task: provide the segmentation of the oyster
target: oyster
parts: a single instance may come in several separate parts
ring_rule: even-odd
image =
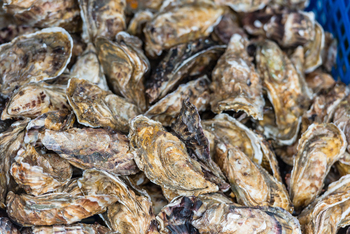
[[[3,0],[4,4],[3,7],[8,13],[13,14],[16,19],[17,19],[18,23],[28,25],[35,27],[43,28],[50,27],[62,27],[71,32],[75,32],[80,31],[81,25],[80,13],[79,8],[77,1],[73,0],[35,0],[23,1]]]
[[[180,85],[174,92],[170,93],[163,98],[157,102],[146,111],[144,115],[154,120],[161,122],[165,126],[170,126],[176,119],[180,112],[182,106],[182,102],[186,99],[190,99],[188,100],[195,105],[198,111],[204,111],[208,107],[210,98],[209,89],[209,84],[210,82],[206,75],[195,80],[191,81],[185,84]]]
[[[78,223],[76,224],[69,225],[63,226],[57,225],[46,227],[39,227],[35,226],[30,229],[30,233],[33,234],[71,234],[75,233],[90,234],[112,234],[112,231],[111,231],[106,227],[99,224],[90,224]]]
[[[31,118],[35,118],[47,112],[61,110],[63,109],[70,110],[70,107],[67,100],[64,89],[58,85],[49,85],[42,82],[40,83],[29,83],[24,85],[17,90],[13,93],[10,99],[6,104],[5,108],[1,115],[1,119],[4,120],[12,118],[25,117]]]
[[[193,40],[208,36],[219,22],[224,11],[223,8],[216,6],[213,2],[201,0],[203,1],[195,1],[191,3],[179,4],[173,7],[169,7],[166,11],[162,11],[155,15],[152,20],[148,22],[144,30],[146,45],[146,52],[152,57],[159,56],[162,52],[162,50],[169,49],[174,46],[183,43],[187,43]]]
[[[38,195],[54,191],[58,188],[65,185],[70,181],[72,174],[72,167],[67,161],[55,154],[43,154],[37,151],[33,146],[27,145],[26,150],[15,158],[15,161],[12,165],[10,169],[11,174],[17,183],[29,194]]]
[[[202,195],[198,197],[180,197],[172,201],[169,205],[165,206],[157,217],[161,229],[160,233],[210,233],[276,233],[301,234],[299,222],[290,214],[282,209],[269,207],[242,207],[231,202],[225,197],[209,194],[211,195]]]
[[[124,99],[120,97],[102,89],[96,85],[86,80],[83,79],[71,78],[66,92],[68,100],[76,115],[79,123],[91,127],[108,127],[112,129],[124,132],[128,132],[129,127],[128,124],[129,119],[133,118],[138,114],[138,110],[136,106],[128,102]]]
[[[329,72],[331,71],[333,66],[336,64],[337,52],[338,45],[337,40],[332,36],[334,35],[328,32],[325,32],[325,43],[324,47],[322,51],[322,66]]]
[[[344,133],[337,127],[333,124],[312,124],[302,135],[298,145],[297,152],[298,152],[294,161],[294,165],[291,176],[290,185],[290,196],[296,209],[299,210],[311,203],[322,190],[324,180],[329,171],[331,166],[344,154],[347,145]]]
[[[144,94],[144,75],[150,70],[150,65],[148,60],[141,48],[143,42],[136,37],[130,35],[125,32],[121,32],[116,35],[117,42],[115,43],[104,38],[97,38],[95,43],[98,54],[98,57],[111,88],[115,93],[123,95],[128,101],[137,105],[141,112],[146,109],[146,102]]]
[[[6,217],[0,217],[0,232],[3,234],[20,234],[20,232],[10,220]]]
[[[305,69],[305,73],[309,73],[313,71],[322,64],[322,52],[324,48],[325,40],[325,36],[324,31],[322,27],[319,23],[315,22],[315,39],[307,43],[304,48],[305,52],[305,61],[304,65]]]
[[[125,135],[104,129],[98,129],[86,128],[82,129],[73,128],[60,132],[49,130],[45,130],[45,135],[41,143],[48,149],[54,151],[73,165],[79,168],[84,169],[95,168],[105,170],[112,173],[123,175],[135,174],[138,170],[135,164],[133,155],[129,150],[129,142]]]
[[[72,76],[90,81],[104,90],[109,90],[106,79],[104,75],[97,56],[96,51],[96,50],[91,42],[87,46],[86,50],[78,58],[76,62],[72,68],[71,71]]]
[[[155,69],[150,78],[146,84],[146,92],[150,103],[153,103],[157,100],[164,97],[169,92],[175,88],[184,78],[192,72],[200,72],[212,63],[218,59],[226,47],[225,45],[217,45],[212,40],[206,39],[201,39],[185,44],[180,44],[170,49],[162,60]],[[204,62],[200,60],[205,59]]]
[[[154,214],[156,215],[160,212],[162,208],[168,204],[168,203],[167,199],[163,195],[161,187],[152,183],[148,183],[146,186],[142,186],[142,188],[146,190],[147,193],[150,197],[152,202],[152,206]]]
[[[335,85],[335,81],[332,76],[326,73],[319,70],[316,70],[312,72],[307,74],[305,78],[307,83],[308,87],[311,88],[314,94],[317,94],[324,90],[325,91],[330,89]]]
[[[267,119],[259,122],[264,133],[268,138],[272,138],[282,145],[291,145],[296,139],[299,130],[302,112],[308,107],[308,95],[304,93],[305,87],[302,86],[306,84],[302,77],[300,77],[297,71],[291,62],[278,46],[276,43],[266,40],[258,46],[257,56],[256,57],[258,70],[263,78],[263,85],[267,90],[268,98],[272,104],[275,114],[275,122],[270,123]]]
[[[225,44],[228,44],[231,38],[234,34],[239,34],[243,36],[243,37],[246,36],[244,30],[240,27],[239,22],[238,15],[232,11],[231,10],[227,10],[223,15],[219,24],[215,26],[214,31],[214,37],[216,37],[222,42]]]
[[[73,44],[73,40],[67,31],[61,28],[47,28],[35,33],[24,35],[16,38],[10,42],[0,45],[0,71],[1,83],[0,90],[3,96],[7,96],[11,94],[11,92],[25,84],[31,82],[36,82],[44,80],[52,79],[60,75],[65,69],[70,60]]]
[[[186,150],[185,144],[181,142],[178,138],[170,133],[166,132],[161,123],[151,120],[144,116],[138,116],[131,121],[129,137],[131,148],[133,151],[137,165],[153,183],[160,185],[164,189],[169,189],[181,195],[197,195],[205,193],[214,192],[218,191],[218,186],[211,182],[206,180],[200,164],[189,156]]]
[[[143,35],[143,29],[146,23],[152,20],[153,16],[154,16],[152,12],[148,10],[144,10],[144,11],[137,12],[131,20],[128,26],[127,32],[132,35],[134,35],[140,37]]]
[[[333,123],[341,130],[342,130],[346,138],[348,144],[347,148],[347,152],[350,153],[350,106],[350,98],[348,95],[336,108],[335,112],[334,110]]]
[[[260,0],[256,1],[252,0],[214,0],[216,4],[226,6],[228,6],[237,12],[252,12],[263,8],[272,0]]]
[[[306,208],[303,211],[298,217],[299,220],[302,227],[303,233],[308,233],[312,234],[316,233],[321,234],[336,234],[338,229],[341,227],[344,227],[350,225],[349,213],[350,209],[350,175],[346,175],[341,178],[337,181],[330,184],[327,191],[323,195],[318,198]]]
[[[340,175],[344,176],[345,175],[350,174],[350,155],[347,150],[340,158],[335,164],[336,168]]]
[[[265,104],[262,94],[262,85],[260,77],[256,71],[253,63],[247,52],[248,40],[240,35],[235,33],[231,38],[225,53],[219,60],[212,73],[212,81],[211,88],[213,92],[211,100],[211,108],[213,112],[218,113],[231,110],[236,111],[243,111],[255,119],[263,120],[263,107]]]
[[[125,29],[125,18],[124,11],[126,4],[125,0],[97,0],[99,1],[91,0],[78,0],[80,6],[81,12],[81,16],[83,20],[83,32],[82,36],[85,41],[94,43],[96,38],[100,36],[105,37],[111,40],[115,37],[117,33]]]

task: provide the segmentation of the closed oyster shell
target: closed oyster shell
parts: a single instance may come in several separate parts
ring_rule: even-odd
[[[39,227],[35,226],[30,229],[30,233],[33,234],[71,234],[75,233],[90,234],[112,234],[112,231],[111,231],[106,227],[96,223],[97,224],[92,224],[76,223],[78,224],[67,225],[65,226],[61,225],[57,225],[46,227]]]
[[[5,217],[0,217],[0,232],[3,234],[20,234],[20,232],[12,223],[9,218]]]
[[[328,90],[334,86],[336,81],[334,80],[332,76],[327,73],[323,72],[320,70],[316,70],[312,72],[307,74],[305,78],[307,83],[308,87],[311,88],[314,94],[317,94],[324,90],[324,91]]]
[[[73,44],[73,40],[67,31],[61,28],[56,27],[52,28],[47,28],[35,33],[24,35],[16,38],[10,42],[0,45],[0,69],[1,85],[0,90],[3,96],[7,96],[11,94],[11,92],[25,84],[31,82],[36,82],[44,80],[52,79],[60,75],[65,69],[71,58]]]
[[[161,122],[163,126],[170,126],[176,119],[180,112],[182,106],[182,102],[187,99],[194,105],[195,105],[198,111],[205,111],[209,104],[210,97],[209,90],[209,86],[210,80],[205,76],[204,76],[197,79],[181,85],[173,92],[168,94],[163,98],[157,102],[146,111],[144,115],[154,120]]]
[[[155,69],[150,78],[146,84],[146,92],[150,103],[153,103],[157,100],[163,97],[172,90],[188,75],[192,72],[200,72],[216,61],[223,52],[226,47],[225,45],[218,45],[213,41],[209,39],[200,39],[186,44],[180,44],[170,49]]]
[[[135,174],[138,170],[135,164],[133,155],[129,150],[129,142],[126,136],[119,133],[115,133],[105,129],[98,129],[86,128],[84,129],[73,128],[60,132],[49,130],[45,130],[45,135],[41,143],[48,149],[54,151],[73,165],[79,168],[84,169],[94,168],[108,171],[109,172],[122,175],[126,175]]]
[[[67,97],[70,105],[73,109],[77,117],[78,123],[91,127],[105,127],[124,132],[128,132],[129,127],[128,124],[129,119],[133,118],[138,114],[138,110],[136,106],[126,101],[125,99],[111,93],[86,80],[83,79],[71,78],[68,87],[66,91]]]
[[[309,73],[313,71],[322,64],[322,52],[324,48],[325,44],[325,35],[324,31],[322,27],[319,23],[315,22],[315,35],[314,40],[310,41],[304,46],[305,56],[305,61],[304,65],[305,69],[305,73]]]
[[[331,167],[345,152],[347,143],[344,133],[337,127],[333,124],[312,124],[302,135],[297,148],[297,155],[294,161],[294,165],[291,176],[290,185],[290,195],[296,210],[299,210],[312,202],[320,193],[322,189],[324,180]]]
[[[265,104],[262,94],[262,83],[259,75],[256,71],[253,63],[247,52],[248,40],[240,35],[235,33],[231,38],[225,53],[219,60],[212,73],[212,81],[211,88],[213,92],[211,102],[212,111],[216,113],[220,113],[223,111],[243,111],[255,119],[263,120],[263,107]]]
[[[72,167],[67,161],[55,154],[43,154],[37,151],[33,146],[27,145],[26,150],[15,158],[15,161],[12,165],[10,169],[11,174],[19,186],[23,188],[29,194],[38,195],[54,191],[59,187],[63,186],[69,182],[71,178],[72,174]]]
[[[183,43],[187,43],[193,40],[208,36],[219,22],[224,11],[223,8],[217,6],[209,1],[198,1],[198,2],[179,4],[173,7],[169,7],[166,11],[162,11],[153,17],[152,21],[148,22],[144,30],[146,42],[146,52],[152,57],[159,56],[163,50],[168,49],[176,45]]]
[[[78,0],[80,6],[81,12],[81,16],[83,20],[83,31],[82,38],[87,42],[94,42],[98,36],[102,36],[107,38],[111,40],[115,37],[117,33],[125,29],[125,18],[124,11],[126,4],[125,0]]]
[[[205,193],[214,192],[218,191],[218,186],[211,182],[206,180],[200,164],[189,156],[186,150],[185,144],[181,142],[178,138],[170,133],[166,132],[161,123],[151,120],[146,117],[141,115],[134,118],[131,122],[129,137],[132,150],[134,154],[136,163],[138,166],[152,182],[159,185],[164,189],[170,189],[181,195],[197,195]]]
[[[116,37],[117,41],[115,43],[105,38],[97,38],[95,42],[96,48],[98,53],[98,57],[110,86],[111,90],[118,94],[120,94],[126,98],[130,102],[136,104],[141,111],[146,110],[146,103],[144,91],[144,75],[150,70],[150,65],[148,60],[141,48],[143,42],[136,37],[132,36],[125,32],[120,32]]]
[[[35,27],[43,28],[50,27],[62,27],[71,32],[75,32],[80,31],[81,27],[81,22],[80,15],[79,6],[76,0],[40,0],[20,1],[4,0],[3,8],[9,13],[14,15],[18,22],[18,23],[28,25]]]
[[[71,110],[67,100],[64,89],[57,85],[49,85],[41,82],[39,83],[32,83],[26,84],[18,89],[11,97],[7,103],[5,108],[1,115],[1,119],[4,120],[12,118],[25,117],[31,118],[33,119],[45,113],[52,111],[63,110],[61,109]]]
[[[87,46],[86,50],[79,56],[76,62],[72,68],[71,67],[71,72],[72,76],[90,81],[104,90],[109,90],[106,79],[104,75],[96,53],[96,50],[91,42]]]

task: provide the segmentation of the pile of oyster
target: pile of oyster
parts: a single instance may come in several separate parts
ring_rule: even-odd
[[[303,0],[28,0],[1,0],[0,17],[0,234],[32,233],[51,234],[73,233],[106,234],[205,233],[334,234],[350,224],[350,89],[346,85],[333,79],[329,72],[335,64],[337,41],[318,24],[313,13],[303,11],[307,3]]]

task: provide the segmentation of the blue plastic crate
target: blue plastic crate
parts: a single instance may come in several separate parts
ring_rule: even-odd
[[[332,70],[332,74],[335,80],[339,79],[348,84],[350,83],[350,49],[349,45],[350,41],[350,0],[310,0],[310,4],[306,9],[306,11],[313,11],[319,23],[323,26],[325,30],[330,32],[337,38],[338,42],[337,64]]]

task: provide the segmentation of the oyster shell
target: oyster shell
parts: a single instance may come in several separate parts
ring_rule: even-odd
[[[7,96],[11,94],[11,92],[25,84],[31,82],[36,82],[44,80],[52,79],[60,75],[65,69],[71,58],[73,44],[73,40],[67,31],[61,28],[56,27],[54,28],[47,28],[35,33],[24,35],[16,38],[10,42],[0,45],[0,69],[1,85],[0,90],[3,96]]]
[[[50,27],[62,27],[71,32],[75,32],[80,31],[81,25],[80,13],[79,8],[77,1],[73,0],[37,0],[23,1],[3,0],[4,4],[3,7],[8,13],[13,14],[16,19],[17,19],[18,23],[28,25],[35,27],[43,28]]]
[[[150,197],[152,202],[152,206],[154,214],[156,215],[160,212],[162,208],[168,204],[168,203],[167,199],[163,195],[161,187],[152,183],[148,183],[146,186],[142,186],[143,189],[146,190],[147,193]]]
[[[231,110],[236,111],[243,111],[255,119],[263,120],[263,107],[265,104],[262,94],[262,85],[260,77],[255,68],[247,52],[248,40],[240,35],[235,33],[231,38],[225,53],[219,60],[212,73],[212,81],[211,88],[213,92],[211,100],[211,108],[213,112],[218,113]]]
[[[117,33],[125,29],[125,18],[124,11],[126,4],[125,0],[100,0],[96,1],[92,0],[78,0],[80,7],[81,11],[81,15],[83,22],[83,32],[82,36],[85,41],[94,43],[96,38],[99,36],[105,37],[111,40],[115,37]]]
[[[312,202],[320,193],[322,189],[324,180],[329,171],[331,166],[344,154],[347,145],[344,133],[337,127],[333,124],[312,124],[302,135],[298,145],[297,152],[298,152],[294,161],[294,165],[291,176],[290,185],[290,196],[296,209],[299,210]]]
[[[214,31],[214,35],[219,38],[219,40],[225,44],[228,44],[231,38],[234,34],[239,34],[243,36],[246,36],[244,30],[240,28],[238,16],[237,14],[230,10],[227,10],[223,15],[219,24],[215,26]]]
[[[97,38],[95,43],[98,54],[98,57],[111,88],[115,93],[123,95],[129,102],[136,104],[141,111],[146,110],[146,102],[144,94],[144,75],[150,70],[150,65],[148,60],[141,48],[143,42],[136,37],[130,35],[125,32],[121,32],[116,36],[117,42],[115,43],[105,38]]]
[[[105,170],[112,173],[123,175],[135,174],[138,170],[135,164],[133,155],[129,150],[129,142],[125,135],[119,133],[115,133],[105,129],[98,129],[86,128],[84,129],[73,128],[59,132],[46,129],[44,138],[42,140],[42,144],[48,149],[54,151],[73,165],[79,168],[84,169],[95,168]]]
[[[0,217],[0,232],[3,234],[20,234],[20,232],[10,220],[9,218],[5,217]]]
[[[135,14],[131,20],[128,26],[127,32],[132,35],[134,35],[140,37],[143,35],[143,29],[146,23],[152,20],[153,16],[154,16],[152,12],[148,10],[143,10],[145,11],[140,11]]]
[[[350,222],[349,216],[350,206],[350,198],[349,194],[350,188],[350,175],[346,175],[341,178],[337,181],[330,184],[328,189],[323,195],[318,198],[306,208],[303,211],[298,217],[299,220],[302,227],[303,233],[308,233],[312,234],[316,233],[323,234],[336,234],[338,229],[341,227],[349,226]]]
[[[315,22],[315,35],[314,40],[313,40],[309,42],[304,46],[305,54],[305,61],[304,65],[305,69],[305,73],[309,73],[313,71],[322,64],[322,52],[324,48],[325,44],[325,36],[324,31],[322,27],[319,23]]]
[[[186,44],[180,44],[170,49],[162,60],[155,69],[150,78],[146,84],[146,93],[149,99],[149,103],[153,103],[157,100],[164,97],[169,92],[177,86],[189,73],[203,70],[212,63],[218,59],[226,47],[225,45],[218,45],[210,39],[200,39]],[[204,62],[200,60],[205,59]]]
[[[112,231],[111,231],[106,227],[96,223],[97,224],[93,224],[75,223],[77,224],[67,225],[65,226],[57,225],[46,227],[39,227],[35,226],[30,229],[30,233],[33,234],[71,234],[75,233],[90,234],[112,234]]]
[[[26,84],[21,87],[13,93],[10,99],[6,104],[5,108],[1,115],[1,119],[4,120],[12,118],[25,117],[31,118],[33,119],[45,113],[52,111],[63,110],[61,109],[71,110],[67,100],[64,89],[57,85],[49,85],[42,82],[40,83],[32,83]]]
[[[76,115],[79,123],[91,127],[105,127],[124,132],[128,132],[129,127],[128,124],[129,119],[133,118],[138,114],[138,110],[136,106],[128,102],[124,99],[120,97],[102,89],[96,85],[86,80],[83,79],[71,78],[66,92],[68,100]]]
[[[335,164],[337,170],[341,176],[343,176],[349,174],[350,174],[350,155],[347,150],[340,158]]]
[[[275,114],[275,124],[273,120],[272,126],[267,119],[259,122],[264,133],[268,138],[272,138],[282,145],[291,145],[296,139],[299,130],[302,112],[308,107],[308,95],[304,93],[305,87],[303,87],[306,83],[299,75],[292,63],[276,43],[267,40],[259,45],[256,58],[258,70],[263,78],[263,86],[267,89],[268,98],[272,104]]]
[[[182,102],[186,99],[190,99],[188,100],[195,105],[198,111],[204,111],[209,105],[210,96],[209,91],[209,86],[210,80],[205,76],[181,85],[173,92],[168,94],[163,98],[157,102],[146,111],[144,115],[154,120],[161,122],[165,126],[170,126],[176,119],[180,112],[182,106]]]
[[[87,46],[86,50],[80,55],[77,60],[73,67],[71,68],[71,72],[72,76],[90,81],[104,90],[109,90],[106,79],[104,75],[97,56],[96,51],[96,50],[91,42]]]
[[[334,35],[328,32],[325,32],[325,43],[324,47],[322,51],[322,65],[326,70],[326,71],[330,72],[332,68],[336,63],[337,53],[338,44],[336,39],[332,36]]]
[[[314,94],[317,94],[324,90],[325,91],[330,89],[335,85],[335,81],[332,76],[326,73],[319,70],[316,70],[312,72],[307,74],[305,78],[307,83],[308,87],[311,88]]]
[[[217,6],[213,3],[209,1],[205,1],[201,1],[189,3],[179,4],[173,7],[169,7],[166,11],[162,11],[155,15],[152,20],[148,22],[144,30],[146,45],[146,51],[150,57],[154,57],[159,56],[163,50],[169,49],[174,46],[183,43],[187,43],[193,40],[208,36],[219,22],[224,11],[223,8]]]
[[[348,153],[350,153],[350,144],[349,146],[350,140],[350,98],[349,96],[345,99],[337,106],[333,116],[333,122],[344,134],[348,143],[347,150]]]
[[[216,4],[224,6],[228,6],[237,12],[252,12],[263,8],[272,0],[260,0],[256,1],[252,0],[214,0]]]
[[[72,167],[67,161],[55,154],[43,154],[37,151],[33,146],[27,145],[26,150],[15,158],[15,161],[12,165],[10,169],[11,174],[17,183],[29,194],[38,195],[54,191],[58,188],[65,185],[70,181],[72,174]]]
[[[200,164],[189,156],[186,150],[185,144],[181,142],[178,138],[170,133],[166,132],[161,123],[151,120],[144,116],[137,116],[131,121],[129,137],[131,147],[133,151],[137,165],[153,183],[160,185],[164,189],[169,189],[181,195],[197,195],[205,193],[214,192],[218,191],[218,186],[211,182],[206,180]]]

